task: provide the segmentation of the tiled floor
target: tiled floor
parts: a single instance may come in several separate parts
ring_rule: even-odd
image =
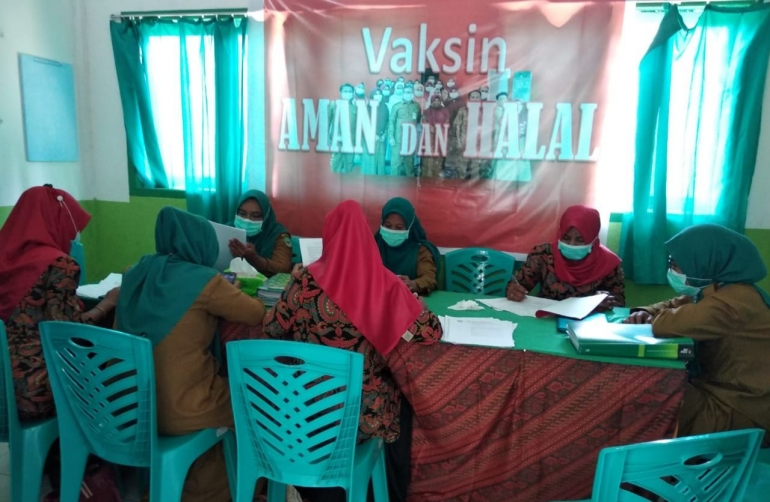
[[[10,455],[7,443],[0,443],[0,502],[10,501]],[[124,497],[123,502],[139,502],[140,496],[138,485],[138,477],[135,470],[130,470],[124,473],[124,482],[127,488],[128,494]],[[50,489],[47,479],[44,479],[41,491],[41,498],[47,494]]]

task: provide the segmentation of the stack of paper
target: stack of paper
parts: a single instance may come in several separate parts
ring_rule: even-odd
[[[215,232],[219,248],[219,252],[218,257],[213,267],[218,271],[222,272],[229,267],[233,257],[229,248],[229,243],[231,239],[236,239],[245,244],[247,242],[246,237],[246,231],[225,225],[222,225],[214,222],[210,222]]]
[[[113,273],[97,284],[84,285],[77,288],[77,294],[79,297],[86,298],[97,299],[104,296],[111,290],[117,287],[120,287],[122,282],[122,275]]]
[[[596,309],[606,297],[606,294],[598,294],[590,297],[576,297],[559,301],[529,296],[520,302],[511,301],[505,298],[498,298],[490,300],[478,300],[482,303],[496,310],[506,311],[520,316],[541,317],[553,315],[575,319],[583,319]]]
[[[443,331],[442,341],[455,344],[510,348],[514,347],[513,334],[517,324],[492,318],[467,318],[463,317],[439,316]]]
[[[272,308],[281,296],[291,277],[290,274],[278,274],[268,279],[257,291],[258,298],[262,300],[266,308]]]
[[[307,266],[316,261],[322,256],[323,248],[323,243],[322,238],[299,238],[299,244],[302,261],[303,266]]]

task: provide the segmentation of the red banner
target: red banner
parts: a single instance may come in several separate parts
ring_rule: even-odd
[[[373,229],[379,225],[381,207],[390,197],[403,196],[412,201],[431,241],[442,247],[485,246],[507,251],[528,252],[533,245],[553,238],[560,213],[569,205],[593,202],[611,50],[621,31],[623,3],[469,2],[465,0],[266,0],[265,30],[267,81],[267,188],[282,222],[297,236],[320,236],[324,215],[342,200],[355,199],[364,206]]]

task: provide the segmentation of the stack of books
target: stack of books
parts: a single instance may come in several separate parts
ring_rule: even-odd
[[[258,298],[262,300],[266,308],[272,308],[281,296],[291,277],[290,274],[276,274],[261,285],[257,291]]]
[[[643,358],[674,359],[687,361],[694,358],[694,341],[688,338],[655,338],[652,331],[652,326],[648,324],[637,325],[608,323],[593,320],[581,322],[573,321],[567,324],[567,334],[578,353],[592,355]]]

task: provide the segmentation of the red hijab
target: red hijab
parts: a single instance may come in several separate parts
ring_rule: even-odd
[[[559,279],[573,286],[578,287],[597,281],[605,277],[621,263],[620,258],[600,243],[598,237],[601,224],[599,212],[592,208],[577,204],[566,209],[561,218],[556,238],[551,244],[556,274]],[[580,233],[586,243],[593,242],[591,251],[586,258],[578,261],[566,260],[558,249],[558,242],[571,227],[575,227]]]
[[[22,194],[0,231],[0,319],[6,320],[50,264],[58,258],[69,254],[71,242],[79,232],[83,230],[90,220],[90,216],[71,195],[64,191],[44,186],[30,188]]]
[[[323,244],[322,258],[307,267],[316,281],[326,293],[341,309],[380,354],[386,355],[395,347],[402,336],[414,323],[422,311],[421,305],[401,280],[384,267],[379,251],[360,205],[354,201],[350,200],[341,203],[326,216],[322,232]]]

